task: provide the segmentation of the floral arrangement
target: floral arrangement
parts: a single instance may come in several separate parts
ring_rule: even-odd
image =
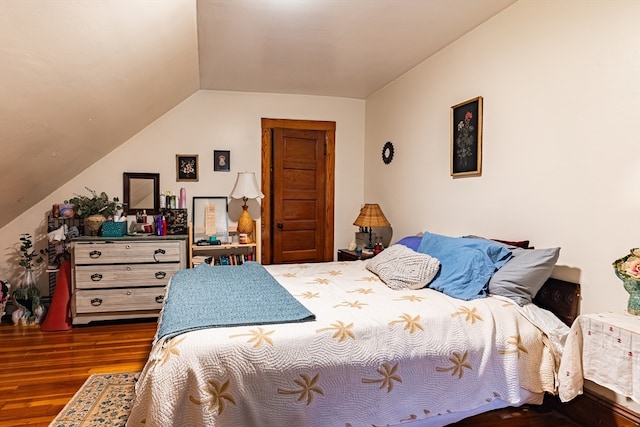
[[[613,265],[615,273],[623,282],[624,289],[630,294],[627,306],[627,311],[633,315],[640,315],[640,248],[635,248],[630,250],[630,253],[625,256],[614,261]]]
[[[101,214],[108,218],[114,216],[119,210],[123,208],[123,204],[119,202],[117,197],[110,199],[108,195],[104,192],[98,194],[95,190],[85,187],[91,193],[91,197],[76,194],[74,197],[64,202],[74,205],[75,214],[81,217],[85,217],[96,214]]]
[[[614,261],[613,265],[616,275],[622,280],[633,280],[640,281],[640,248],[635,248],[630,250],[630,253],[625,256]]]

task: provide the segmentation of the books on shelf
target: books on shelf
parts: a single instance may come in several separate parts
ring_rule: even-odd
[[[192,261],[192,263],[193,267],[194,267],[202,263],[205,263],[210,264],[212,260],[212,256],[205,256],[200,255],[196,256],[193,256]]]
[[[211,265],[240,265],[247,261],[254,261],[254,255],[251,251],[247,254],[228,254],[216,256],[205,256],[201,255],[193,256],[192,263],[194,267],[204,262]]]

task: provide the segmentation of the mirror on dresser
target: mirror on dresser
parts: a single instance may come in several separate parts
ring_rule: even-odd
[[[126,206],[126,214],[133,215],[140,211],[146,211],[147,214],[154,215],[159,213],[160,205],[159,194],[160,192],[159,173],[141,173],[123,172],[123,202]]]

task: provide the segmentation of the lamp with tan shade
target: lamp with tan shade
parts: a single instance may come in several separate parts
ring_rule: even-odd
[[[378,204],[366,204],[362,207],[359,215],[352,225],[354,225],[365,229],[364,231],[369,233],[369,242],[365,249],[373,249],[372,234],[372,227],[388,227],[390,224]]]
[[[230,195],[231,199],[243,199],[243,211],[238,220],[237,227],[238,233],[247,234],[248,238],[247,243],[252,243],[249,237],[253,231],[253,220],[248,211],[247,200],[252,199],[260,199],[264,197],[264,194],[259,189],[254,172],[239,172],[233,189]]]

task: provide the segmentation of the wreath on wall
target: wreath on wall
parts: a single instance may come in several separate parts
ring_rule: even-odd
[[[385,164],[390,164],[394,156],[394,148],[392,142],[388,141],[384,145],[382,149],[382,159]]]

